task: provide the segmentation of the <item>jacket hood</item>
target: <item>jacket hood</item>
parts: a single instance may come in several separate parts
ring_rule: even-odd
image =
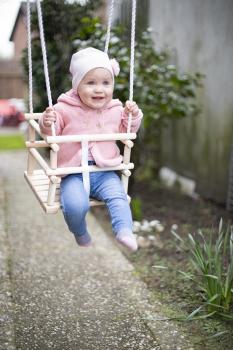
[[[82,103],[82,102],[76,92],[72,89],[67,92],[62,94],[58,97],[58,102],[62,102],[68,104],[72,106],[80,107],[84,109],[89,110],[90,108]],[[122,104],[120,100],[118,99],[113,99],[106,105],[105,109],[108,109],[117,106],[122,106]]]

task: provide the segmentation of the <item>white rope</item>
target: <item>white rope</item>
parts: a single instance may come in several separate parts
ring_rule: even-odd
[[[42,51],[44,68],[44,72],[46,84],[46,88],[48,97],[48,101],[49,107],[52,107],[52,103],[51,92],[49,76],[48,69],[47,57],[46,48],[45,42],[44,33],[43,23],[41,6],[40,1],[42,0],[36,0],[37,6],[38,18],[39,24],[40,36]]]
[[[130,52],[131,50],[130,57],[130,78],[129,97],[129,101],[133,102],[133,96],[134,76],[134,69],[135,49],[135,36],[136,16],[136,0],[132,0],[132,10],[131,29],[131,47]],[[129,116],[127,131],[129,133],[131,129],[132,117],[131,113]]]
[[[108,18],[108,24],[106,37],[105,48],[104,52],[107,53],[108,51],[110,39],[111,33],[111,28],[112,20],[114,5],[114,0],[111,0],[111,5],[110,2],[110,0],[109,0],[109,4],[110,4],[108,13],[109,13]]]
[[[39,27],[41,44],[43,58],[44,72],[48,101],[49,107],[53,108],[51,107],[53,106],[52,101],[51,92],[49,75],[48,68],[47,56],[46,49],[44,34],[43,22],[42,11],[40,1],[42,0],[36,0],[38,16]],[[52,131],[52,135],[55,136],[55,130],[54,123],[52,123],[51,127]]]
[[[32,68],[32,59],[31,40],[31,21],[30,4],[30,0],[27,0],[27,33],[28,51],[28,72],[29,90],[29,112],[32,113],[33,113],[33,87]]]
[[[129,101],[133,102],[133,96],[134,76],[134,71],[135,51],[135,36],[136,16],[136,0],[132,0],[132,8],[131,29],[131,38],[130,59],[130,75],[129,96]],[[109,52],[108,51],[111,33],[111,28],[112,20],[114,5],[114,0],[109,0],[109,4],[110,4],[109,8],[108,23],[106,38],[105,49],[105,53]],[[130,133],[131,129],[132,120],[132,116],[130,113],[129,117],[127,129],[127,132]]]

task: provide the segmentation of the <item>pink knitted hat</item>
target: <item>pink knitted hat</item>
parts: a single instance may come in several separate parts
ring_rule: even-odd
[[[114,81],[114,76],[118,75],[120,70],[118,62],[114,59],[109,59],[108,55],[104,52],[94,48],[89,47],[84,49],[83,49],[72,55],[70,66],[70,72],[72,75],[72,87],[76,92],[80,82],[89,71],[96,68],[104,68],[110,71]]]

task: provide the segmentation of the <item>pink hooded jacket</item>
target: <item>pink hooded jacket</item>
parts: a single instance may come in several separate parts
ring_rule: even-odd
[[[55,122],[56,135],[71,135],[111,133],[122,133],[127,132],[127,127],[128,117],[124,113],[124,109],[121,102],[117,99],[112,99],[103,110],[94,110],[84,105],[79,98],[73,89],[61,95],[58,99],[58,103],[53,106],[57,115],[56,124]],[[100,141],[96,142],[89,142],[89,149],[98,167],[113,166],[118,166],[122,161],[122,157],[115,141]],[[58,167],[67,167],[80,166],[81,162],[81,153],[82,151],[80,142],[76,142],[72,143],[63,143],[59,144],[60,148],[58,155]],[[140,109],[138,117],[132,119],[131,132],[136,132],[140,125],[143,116]],[[42,133],[49,135],[51,135],[51,128],[43,125],[43,115],[39,122]]]

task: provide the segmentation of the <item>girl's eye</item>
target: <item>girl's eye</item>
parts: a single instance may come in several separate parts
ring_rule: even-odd
[[[110,82],[106,80],[104,81],[103,82],[104,85],[109,85],[110,83]]]
[[[88,81],[87,84],[90,85],[94,85],[94,81]]]

